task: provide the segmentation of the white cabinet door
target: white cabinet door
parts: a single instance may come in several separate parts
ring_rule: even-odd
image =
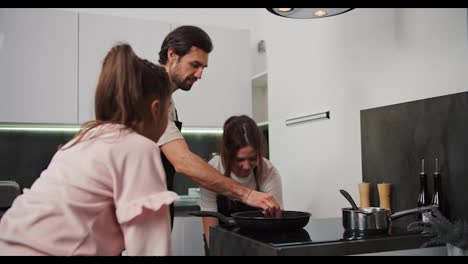
[[[159,57],[158,53],[164,37],[169,33],[170,24],[156,21],[112,16],[89,14],[79,14],[79,123],[94,119],[94,94],[104,57],[114,44],[121,42],[125,42],[131,45],[137,55],[148,60],[158,64]]]
[[[174,219],[174,224],[171,236],[172,242],[172,252],[174,256],[202,256],[206,253],[204,251],[203,234],[202,217],[182,216],[176,216]]]
[[[191,127],[208,126],[221,127],[226,119],[232,115],[245,114],[250,116],[252,113],[251,100],[252,96],[251,91],[251,61],[249,45],[250,45],[250,34],[248,30],[220,28],[204,26],[199,26],[209,34],[212,40],[214,48],[209,56],[208,67],[205,69],[201,80],[197,81],[189,92],[178,90],[174,93],[174,98],[180,120],[183,122],[184,127]],[[177,26],[173,24],[173,29]]]
[[[174,217],[174,222],[172,231],[171,235],[172,249],[172,255],[177,256],[184,256],[184,221],[185,223],[184,218],[186,217],[176,217],[178,216]]]
[[[76,13],[55,10],[41,9],[0,9],[0,122],[58,123],[77,123],[77,77],[78,63],[77,59],[78,43],[78,18]]]

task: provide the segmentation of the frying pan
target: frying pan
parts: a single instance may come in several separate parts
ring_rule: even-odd
[[[225,226],[236,226],[242,229],[247,229],[259,231],[291,230],[300,229],[307,225],[310,219],[311,214],[307,212],[293,211],[282,211],[280,218],[266,218],[260,210],[255,210],[253,211],[245,211],[233,213],[230,218],[218,212],[206,211],[198,211],[188,212],[189,215],[204,217],[216,217]]]
[[[342,208],[342,220],[345,231],[356,231],[368,233],[372,233],[387,232],[391,223],[391,221],[404,216],[421,213],[431,212],[437,209],[437,206],[424,206],[398,212],[393,214],[387,208],[373,207],[358,208],[349,193],[344,190],[340,190],[340,193],[349,201],[353,208]]]

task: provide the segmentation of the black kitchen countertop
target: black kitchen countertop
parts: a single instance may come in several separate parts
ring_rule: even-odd
[[[397,220],[393,222],[387,233],[369,234],[360,234],[345,232],[343,227],[341,218],[324,218],[322,219],[310,219],[307,226],[300,230],[283,232],[264,232],[244,230],[234,227],[217,226],[210,229],[210,255],[214,256],[227,255],[231,256],[238,255],[311,255],[348,255],[369,253],[420,248],[423,243],[429,241],[431,237],[430,235],[407,231],[405,226],[398,226]]]

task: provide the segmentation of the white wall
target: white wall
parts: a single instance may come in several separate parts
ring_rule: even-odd
[[[302,20],[281,18],[268,14],[261,14],[259,29],[253,39],[265,39],[268,47],[267,53],[270,135],[270,157],[283,176],[284,203],[286,209],[307,210],[316,218],[341,216],[341,208],[349,205],[339,193],[340,188],[347,189],[358,200],[357,184],[362,178],[360,134],[360,110],[391,104],[454,93],[468,90],[468,62],[467,9],[356,9],[338,16],[319,19]],[[286,118],[331,110],[331,119],[317,121],[286,127],[284,122]]]

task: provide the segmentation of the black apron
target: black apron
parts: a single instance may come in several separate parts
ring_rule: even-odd
[[[166,176],[167,188],[170,192],[174,190],[173,186],[174,182],[175,169],[174,167],[163,153],[161,151],[161,156]],[[170,211],[171,227],[171,231],[173,227],[174,217],[174,203],[171,203],[169,207]],[[180,132],[182,128],[182,123],[178,119],[177,111],[175,109],[176,119],[174,122],[177,128],[178,128]]]
[[[218,212],[224,215],[229,217],[233,213],[240,212],[244,211],[259,210],[258,208],[252,207],[245,204],[240,201],[236,200],[232,200],[225,196],[221,195],[217,195],[217,206]],[[256,166],[253,170],[254,176],[257,183],[257,187],[256,190],[259,191],[259,187],[257,177],[257,170]]]

